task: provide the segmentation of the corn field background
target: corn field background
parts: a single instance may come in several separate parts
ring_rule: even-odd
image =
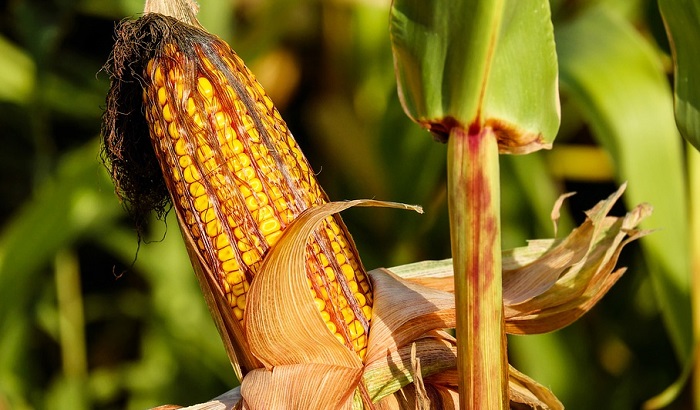
[[[173,214],[163,221],[153,220],[139,248],[136,230],[120,204],[100,156],[99,128],[109,81],[101,68],[110,53],[116,21],[142,11],[142,1],[14,0],[0,3],[0,362],[0,409],[140,409],[168,403],[187,405],[209,400],[237,384],[192,272]],[[249,65],[280,110],[332,200],[372,198],[423,205],[426,215],[374,209],[351,210],[343,215],[367,269],[450,257],[445,184],[445,145],[435,142],[404,115],[397,95],[388,31],[388,0],[200,0],[200,20],[207,29],[225,39]],[[657,263],[653,247],[634,243],[623,252],[621,265],[630,269],[596,308],[573,325],[553,334],[509,339],[510,360],[517,368],[550,388],[569,409],[633,409],[677,379],[690,346],[689,268],[672,303],[659,304],[651,273]],[[526,239],[554,236],[549,213],[560,192],[578,191],[569,199],[558,230],[565,233],[584,218],[583,211],[608,195],[623,181],[658,196],[675,198],[675,186],[683,186],[681,138],[671,134],[671,163],[661,163],[651,177],[628,164],[645,159],[635,156],[635,130],[658,126],[653,107],[670,104],[670,80],[651,101],[638,91],[648,86],[637,65],[620,63],[620,73],[631,87],[613,111],[593,112],[576,97],[575,81],[562,74],[562,127],[552,151],[501,159],[504,249],[524,245]],[[619,30],[598,30],[610,44],[630,40],[667,75],[671,72],[669,50],[655,0],[552,0],[553,18],[561,57],[577,62],[576,30],[583,30],[581,20],[606,21]],[[600,139],[601,116],[622,116],[632,106],[635,122],[626,141]],[[661,243],[673,249],[684,249],[686,238],[664,219],[657,219]],[[654,197],[642,198],[656,206],[656,212],[683,220],[683,193],[680,203],[657,204]],[[670,408],[687,408],[688,392]]]

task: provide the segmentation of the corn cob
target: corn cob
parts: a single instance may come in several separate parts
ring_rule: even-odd
[[[285,228],[305,209],[328,201],[308,163],[271,100],[238,56],[221,40],[209,36],[203,41],[182,45],[177,42],[169,43],[146,64],[145,71],[144,106],[152,142],[172,198],[211,271],[219,275],[218,280],[234,316],[243,324],[247,290],[265,254],[279,239]],[[307,279],[317,307],[329,330],[344,344],[364,359],[372,311],[372,289],[351,239],[339,217],[327,217],[311,239],[306,250]]]

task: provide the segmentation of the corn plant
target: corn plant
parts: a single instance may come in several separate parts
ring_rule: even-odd
[[[504,274],[500,243],[498,152],[524,153],[550,146],[558,122],[556,68],[547,3],[538,3],[503,16],[505,2],[462,4],[456,9],[399,2],[394,5],[392,26],[401,95],[408,115],[448,143],[448,182],[453,260],[442,263],[455,279],[453,288],[428,280],[432,270],[418,270],[418,277],[408,281],[387,270],[365,271],[340,219],[331,215],[355,205],[403,207],[399,204],[363,200],[330,204],[278,112],[245,65],[227,45],[201,28],[195,17],[196,7],[185,2],[147,2],[144,17],[121,25],[109,65],[112,82],[105,119],[105,150],[118,191],[139,220],[139,212],[161,209],[169,192],[195,271],[242,388],[228,399],[246,408],[372,408],[377,405],[393,408],[508,408],[512,404],[560,409],[561,404],[548,390],[507,365],[505,329],[526,334],[555,330],[572,322],[604,295],[623,271],[611,274],[621,247],[645,233],[633,229],[651,210],[642,204],[623,218],[606,217],[623,189],[588,212],[589,219],[562,242],[523,250],[531,255],[527,263],[512,263]],[[521,51],[511,32],[526,32],[531,25],[541,29],[535,33],[542,58],[530,59],[537,80],[527,83],[505,63],[532,51]],[[443,331],[456,325],[456,339]],[[501,19],[512,25],[501,34]],[[470,29],[466,43],[457,40]]]
[[[167,402],[189,404],[203,401],[238,384],[206,306],[177,227],[176,210],[160,221],[171,204],[164,202],[142,221],[141,244],[113,194],[113,185],[100,162],[97,133],[109,79],[100,69],[112,44],[115,24],[125,16],[140,16],[144,5],[129,1],[76,2],[16,0],[0,7],[6,17],[0,23],[0,121],[3,139],[0,176],[0,407],[16,409],[47,408],[141,409]],[[627,181],[626,191],[610,213],[620,215],[644,200],[654,205],[654,213],[641,222],[644,229],[657,229],[621,254],[619,262],[630,267],[628,274],[593,273],[600,244],[591,241],[591,252],[576,270],[562,264],[562,280],[553,287],[575,287],[574,270],[598,278],[572,305],[587,300],[596,287],[617,284],[590,314],[558,332],[537,334],[566,317],[566,305],[542,313],[542,299],[511,305],[516,289],[504,284],[504,313],[510,363],[551,390],[570,409],[634,408],[683,374],[666,393],[647,405],[674,408],[691,408],[686,379],[692,372],[693,321],[691,311],[691,242],[696,198],[697,151],[683,147],[678,130],[691,141],[697,88],[693,81],[697,12],[694,1],[658,2],[673,40],[669,45],[656,2],[606,0],[595,2],[550,1],[559,69],[562,123],[552,150],[499,157],[501,236],[504,249],[522,245],[525,238],[552,237],[551,208],[557,202],[559,239],[531,241],[528,247],[503,251],[503,283],[517,283],[523,268],[553,246],[562,245],[549,258],[564,257],[567,244],[606,224],[610,199],[585,222],[583,211]],[[423,259],[442,259],[450,256],[445,178],[447,144],[435,143],[404,115],[396,88],[387,29],[390,2],[281,0],[238,2],[207,0],[198,15],[203,26],[229,42],[255,74],[308,157],[319,185],[334,199],[370,196],[424,205],[425,214],[367,209],[343,213],[373,292],[370,336],[393,333],[379,320],[392,304],[404,310],[423,286],[440,289],[423,298],[440,297],[442,307],[454,305],[452,266],[448,259],[388,268],[408,282],[413,292],[381,291],[388,277],[372,267],[401,265]],[[418,338],[414,361],[410,336],[399,340],[389,368],[365,355],[363,383],[378,406],[399,396],[409,398],[421,384],[434,407],[441,387],[457,392],[456,345],[442,334],[443,346],[426,356],[427,338]],[[292,297],[308,295],[314,302],[295,300],[286,304],[324,321],[302,267]],[[539,391],[540,403],[553,395],[510,366],[510,398],[525,400],[525,390]],[[673,118],[670,76],[674,75],[678,129]],[[241,389],[234,389],[219,402],[239,402]],[[292,333],[294,346],[307,346],[309,338]],[[557,195],[572,190],[580,193],[558,204]],[[322,338],[331,333],[325,323],[314,327]],[[567,240],[573,221],[586,225]],[[441,326],[457,326],[443,310]],[[246,385],[269,393],[249,376]],[[152,151],[150,131],[141,142]],[[160,199],[171,196],[163,182]],[[151,164],[163,175],[154,153]],[[418,318],[400,329],[413,329]],[[253,296],[246,292],[246,311]]]

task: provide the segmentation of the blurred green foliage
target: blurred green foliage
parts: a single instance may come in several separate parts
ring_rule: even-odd
[[[0,160],[0,409],[66,408],[137,409],[168,403],[192,404],[212,398],[237,384],[201,296],[173,217],[153,222],[139,249],[134,226],[121,207],[100,158],[98,131],[109,80],[100,67],[108,59],[115,22],[141,12],[140,0],[16,0],[0,3],[0,132],[3,144]],[[583,218],[582,212],[610,193],[621,180],[629,180],[629,200],[656,204],[655,238],[624,250],[623,264],[631,268],[601,304],[575,325],[553,334],[510,339],[512,364],[552,389],[569,409],[633,409],[676,379],[690,346],[689,274],[685,252],[685,199],[680,136],[658,112],[671,108],[669,52],[655,1],[647,0],[552,1],[556,37],[561,35],[562,128],[552,151],[502,159],[503,247],[521,246],[527,238],[553,236],[549,212],[559,193],[577,190],[560,225],[561,233]],[[332,199],[373,198],[422,204],[426,215],[378,209],[357,209],[343,215],[368,268],[450,257],[444,184],[445,148],[405,117],[397,97],[388,33],[388,0],[201,0],[202,25],[226,39],[248,63],[277,103]],[[646,60],[607,61],[602,52],[616,45]],[[658,136],[642,160],[632,150]],[[684,408],[685,395],[674,408]],[[587,63],[597,70],[580,70]]]

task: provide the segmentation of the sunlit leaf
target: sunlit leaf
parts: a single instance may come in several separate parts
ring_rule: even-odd
[[[36,68],[34,63],[27,54],[13,44],[3,36],[0,36],[0,55],[4,56],[0,62],[0,95],[0,100],[5,100],[17,103],[25,103],[32,93],[35,82],[35,74]]]
[[[16,304],[19,295],[33,292],[31,288],[41,281],[36,277],[40,269],[48,264],[57,250],[70,244],[89,233],[94,232],[111,223],[121,214],[121,209],[115,198],[106,172],[96,158],[97,147],[96,143],[91,143],[65,156],[61,162],[55,179],[49,180],[39,188],[36,196],[26,204],[0,234],[0,326],[6,323],[5,316],[21,306]],[[26,245],[30,237],[32,246]]]
[[[521,153],[549,147],[558,129],[559,115],[556,57],[548,2],[537,0],[518,1],[512,0],[445,2],[428,2],[409,0],[398,0],[393,3],[391,14],[391,36],[400,95],[407,115],[442,139],[446,138],[450,127],[460,123],[463,128],[488,125],[497,130],[500,150],[504,152]]]
[[[681,133],[695,148],[700,150],[700,74],[700,42],[700,2],[693,0],[659,0],[659,7],[663,17],[669,37],[674,59],[675,109],[676,122]]]

